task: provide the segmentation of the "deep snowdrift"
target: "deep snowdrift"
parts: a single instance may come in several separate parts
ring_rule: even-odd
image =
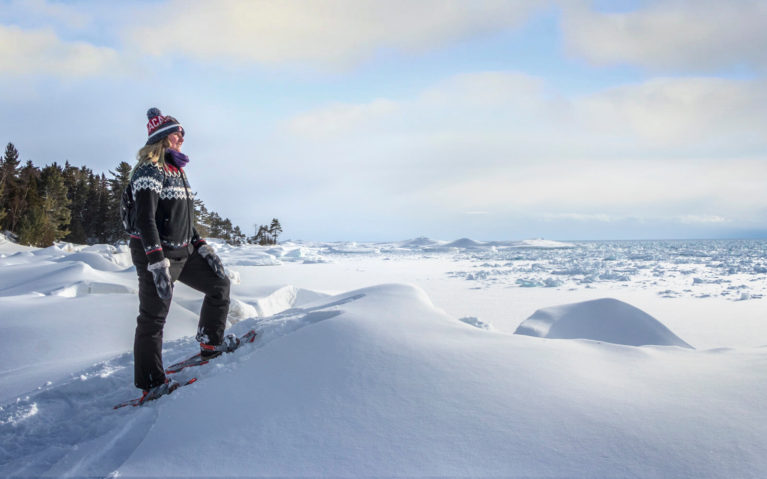
[[[515,333],[525,335],[555,339],[588,339],[626,345],[636,346],[651,345],[692,347],[673,333],[664,325],[648,314],[633,306],[612,298],[604,298],[590,301],[540,309],[518,327]]]

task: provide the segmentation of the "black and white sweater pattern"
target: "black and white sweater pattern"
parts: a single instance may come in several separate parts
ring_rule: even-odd
[[[194,195],[183,170],[166,163],[165,167],[152,163],[143,163],[136,168],[131,178],[132,188],[136,211],[136,231],[131,232],[132,237],[141,240],[150,263],[161,261],[164,257],[179,258],[189,255],[188,248],[190,244],[198,246],[204,242],[199,236],[194,227]]]

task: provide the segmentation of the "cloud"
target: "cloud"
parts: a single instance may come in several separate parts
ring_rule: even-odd
[[[0,25],[0,74],[18,77],[29,75],[52,75],[57,77],[74,78],[115,73],[122,69],[117,52],[111,48],[95,46],[89,43],[80,41],[64,41],[50,28],[29,30],[14,26]]]
[[[22,24],[41,22],[46,23],[53,22],[72,29],[82,29],[92,23],[90,15],[75,5],[56,2],[51,2],[44,0],[12,0],[3,6],[4,11],[2,16],[6,19],[5,23]]]
[[[729,220],[723,217],[714,215],[684,215],[686,216],[679,217],[678,221],[684,224],[712,224],[725,223]]]
[[[567,97],[551,90],[543,79],[515,72],[499,71],[455,75],[407,98],[377,99],[367,103],[334,104],[305,113],[286,123],[284,156],[291,156],[291,170],[311,170],[316,178],[324,171],[344,171],[343,188],[360,193],[357,208],[374,207],[380,200],[389,210],[407,212],[417,209],[463,214],[467,211],[556,217],[603,223],[615,218],[688,218],[689,225],[693,218],[756,218],[767,206],[763,191],[767,190],[767,140],[762,133],[767,129],[767,96],[764,82],[705,78],[659,79],[607,89],[594,94]],[[338,189],[332,176],[327,183],[328,191]],[[326,136],[325,123],[332,125],[332,135]]]
[[[447,78],[421,92],[418,101],[425,105],[453,108],[475,108],[484,109],[498,107],[530,110],[530,107],[537,107],[541,96],[545,94],[544,89],[544,81],[540,78],[520,72],[510,71],[484,71],[458,74]]]
[[[401,100],[379,98],[363,103],[333,103],[296,115],[285,122],[284,126],[290,133],[311,139],[329,142],[363,133],[378,137],[389,135],[427,138],[429,142],[440,139],[429,135],[449,135],[454,141],[459,137],[469,138],[477,128],[464,128],[475,118],[479,121],[486,121],[488,116],[498,114],[506,116],[510,113],[518,117],[533,118],[541,107],[540,98],[543,93],[543,81],[539,78],[516,72],[475,72],[451,76],[425,89],[412,98]],[[506,128],[508,123],[498,122],[498,126]],[[451,124],[459,127],[460,131],[453,131]]]
[[[348,134],[352,129],[368,127],[380,119],[384,119],[395,113],[398,107],[396,102],[385,99],[379,99],[365,104],[346,104],[338,103],[324,107],[318,111],[301,114],[290,119],[286,125],[288,129],[297,134],[318,139],[332,139],[335,134],[340,133]]]
[[[590,223],[594,222],[605,223],[610,223],[615,221],[625,219],[623,218],[617,218],[608,214],[600,213],[587,214],[581,213],[549,213],[541,215],[544,221],[572,221]]]
[[[424,0],[414,2],[407,0],[319,0],[307,2],[284,2],[237,0],[221,0],[214,2],[202,0],[175,0],[145,9],[138,26],[129,27],[125,33],[126,41],[153,55],[179,54],[204,61],[232,60],[246,64],[281,65],[307,62],[323,68],[343,69],[369,58],[381,49],[394,49],[404,52],[423,52],[463,38],[497,31],[518,25],[533,10],[542,6],[540,1],[526,0],[511,2],[503,0],[456,1]]]
[[[399,99],[380,98],[366,103],[336,103],[302,113],[286,123],[292,134],[328,139],[347,138],[367,134],[366,140],[395,135],[454,152],[479,148],[506,163],[514,159],[507,154],[514,150],[521,159],[525,152],[552,157],[572,157],[576,151],[583,156],[609,154],[611,158],[656,155],[661,151],[675,155],[709,156],[759,154],[767,147],[767,139],[763,133],[767,128],[767,82],[760,80],[738,80],[704,77],[660,78],[608,88],[592,94],[567,97],[551,90],[543,79],[518,72],[491,71],[454,75],[409,98]]]
[[[730,151],[755,144],[764,146],[763,132],[767,126],[767,81],[744,81],[715,78],[693,77],[689,78],[657,78],[638,84],[626,85],[610,88],[595,94],[576,99],[574,105],[585,123],[601,131],[619,135],[631,133],[646,144],[665,147],[690,145],[712,147],[724,143]]]
[[[625,13],[603,13],[570,3],[565,3],[562,25],[565,42],[569,51],[598,65],[617,64],[632,64],[656,71],[716,71],[722,68],[748,66],[763,70],[767,67],[767,51],[763,47],[767,42],[767,3],[761,0],[701,0],[697,1],[671,0],[652,2],[649,7]]]

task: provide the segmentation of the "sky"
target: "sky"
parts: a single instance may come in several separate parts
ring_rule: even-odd
[[[423,236],[448,240],[467,237],[479,240],[560,239],[767,238],[767,22],[767,0],[601,0],[471,0],[331,0],[289,1],[183,0],[95,1],[0,0],[0,142],[14,142],[22,159],[38,166],[66,162],[109,174],[122,160],[132,163],[146,139],[146,110],[153,106],[178,119],[187,131],[183,151],[191,157],[187,170],[193,189],[206,205],[253,235],[255,226],[279,218],[284,238],[327,241],[389,241]]]

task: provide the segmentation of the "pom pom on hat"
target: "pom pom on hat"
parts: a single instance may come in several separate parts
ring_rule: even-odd
[[[179,132],[184,136],[184,130],[180,123],[173,116],[163,116],[160,110],[156,107],[152,107],[147,112],[148,121],[147,126],[148,136],[146,145],[157,143],[169,135],[175,132]]]

